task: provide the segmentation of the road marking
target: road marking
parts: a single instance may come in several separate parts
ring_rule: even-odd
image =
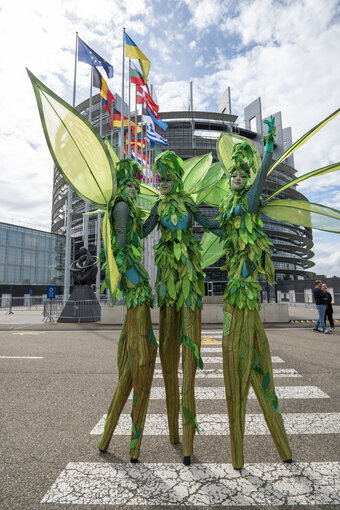
[[[223,378],[223,369],[208,369],[204,368],[203,370],[197,370],[196,374],[196,378]],[[285,377],[290,378],[295,377],[293,378],[298,378],[303,377],[294,369],[287,368],[285,369],[273,369],[273,374],[275,378],[281,378]],[[164,378],[163,377],[161,369],[155,369],[154,374],[154,379]],[[178,376],[182,379],[182,371],[180,368],[178,371]]]
[[[44,359],[44,357],[38,356],[0,356],[0,359]]]
[[[42,332],[35,332],[31,331],[27,331],[25,332],[11,332],[12,335],[21,335],[19,336],[28,335],[40,335],[44,333]]]
[[[202,344],[206,344],[210,343],[215,344],[220,344],[220,342],[212,338],[206,337],[205,337],[201,340]]]
[[[283,415],[286,432],[293,435],[302,434],[335,434],[340,433],[340,413],[288,413]],[[217,435],[222,436],[229,434],[228,418],[227,414],[198,414],[197,421],[202,434],[208,436],[213,436]],[[166,414],[148,414],[146,418],[144,429],[144,435],[168,435],[168,426]],[[245,435],[269,435],[270,433],[262,414],[246,414]],[[115,430],[115,435],[127,435],[131,434],[131,418],[130,414],[121,414],[118,424]],[[104,415],[91,431],[90,435],[101,435],[103,431],[106,415]],[[179,420],[180,428],[181,431],[181,420]]]
[[[340,474],[340,462],[332,462],[247,464],[242,471],[235,471],[231,464],[208,463],[196,464],[186,467],[179,463],[141,463],[137,464],[104,462],[100,463],[80,462],[70,462],[61,473],[51,488],[42,499],[41,503],[89,505],[103,505],[144,507],[163,506],[175,508],[196,506],[210,508],[217,506],[259,506],[306,505],[338,505],[340,496],[337,484]]]
[[[284,386],[282,387],[275,387],[276,393],[279,399],[320,399],[331,398],[316,386]],[[225,400],[225,387],[199,387],[195,386],[195,394],[196,400]],[[154,386],[151,388],[150,399],[153,400],[165,400],[165,387]],[[252,388],[250,388],[248,398],[253,400],[257,398]],[[131,401],[132,397],[132,393],[131,391],[129,398]]]
[[[201,355],[204,362],[204,364],[219,364],[223,362],[223,360],[222,356],[218,357],[211,357],[207,356],[206,358],[204,355],[206,351],[207,353],[207,349],[203,350],[205,351],[201,350]],[[284,363],[284,361],[280,358],[276,356],[272,356],[272,363]],[[161,361],[159,357],[157,357],[155,361],[157,363],[161,363]]]

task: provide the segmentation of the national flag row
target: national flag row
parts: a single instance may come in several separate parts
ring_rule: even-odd
[[[158,114],[159,108],[151,94],[147,83],[147,79],[151,64],[140,49],[124,30],[125,40],[125,56],[131,59],[138,59],[141,68],[141,72],[133,63],[129,68],[129,74],[131,83],[136,85],[136,104],[141,104],[144,110],[148,114],[142,116],[142,121],[147,123],[147,140],[149,140],[152,148],[156,142],[162,145],[168,145],[168,141],[156,132],[155,123],[163,130],[167,130],[168,125],[160,119]],[[100,90],[102,106],[109,115],[111,128],[117,127],[121,127],[121,115],[114,113],[113,118],[110,106],[114,103],[115,99],[108,86],[105,80],[96,67],[102,66],[107,74],[108,78],[112,78],[114,73],[113,66],[104,59],[84,42],[81,38],[77,37],[78,43],[78,60],[86,63],[92,66],[93,70],[92,75],[92,85]],[[135,124],[128,118],[124,115],[124,128],[130,124],[132,134],[135,134]],[[140,126],[137,126],[137,133],[141,132]],[[124,104],[124,97],[122,97],[122,107]],[[127,140],[130,145],[132,140]],[[140,147],[142,143],[140,140]]]

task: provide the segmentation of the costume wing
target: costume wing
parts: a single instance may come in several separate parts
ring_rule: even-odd
[[[292,154],[323,127],[340,113],[340,108],[339,108],[306,133],[290,147],[276,160],[270,168],[268,174],[273,171],[276,167],[288,157]]]
[[[111,200],[115,190],[113,179],[114,166],[111,155],[107,147],[88,121],[75,109],[51,91],[28,70],[27,71],[32,83],[47,144],[55,164],[67,183],[82,199],[99,207],[106,207]]]
[[[222,133],[218,139],[216,147],[217,153],[220,161],[226,172],[233,165],[232,154],[234,147],[237,143],[244,142],[246,141],[250,146],[252,150],[252,155],[254,168],[251,168],[250,173],[248,180],[248,184],[251,185],[255,178],[258,171],[261,166],[262,162],[260,154],[256,146],[249,140],[237,135],[226,133]],[[249,158],[245,157],[246,162],[250,163]],[[252,167],[251,163],[250,165]]]
[[[111,293],[113,293],[118,283],[119,275],[116,263],[113,257],[111,245],[111,229],[110,220],[107,208],[114,195],[116,188],[116,182],[114,174],[114,151],[109,149],[87,120],[75,109],[55,94],[34,76],[28,69],[27,71],[32,83],[47,144],[54,162],[64,179],[80,198],[101,208],[106,208],[103,220],[103,237],[106,251]]]
[[[211,232],[205,232],[200,242],[200,246],[202,251],[201,257],[202,257],[201,267],[204,268],[211,266],[216,262],[223,256],[224,252],[223,248],[224,242],[217,236]]]
[[[184,161],[183,165],[184,171],[183,177],[182,179],[184,191],[189,194],[192,194],[198,187],[202,180],[206,175],[208,171],[211,166],[212,161],[212,157],[211,152],[202,156],[194,157]]]
[[[260,211],[268,216],[276,220],[288,222],[293,224],[336,233],[340,233],[340,211],[318,204],[305,201],[286,199],[288,200],[274,200],[264,206]]]

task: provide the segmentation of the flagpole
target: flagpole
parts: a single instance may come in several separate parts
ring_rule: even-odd
[[[72,190],[69,185],[67,194],[66,217],[66,232],[65,253],[64,276],[64,292],[63,297],[64,303],[65,305],[69,297],[70,281],[71,250],[71,234],[72,212]],[[75,57],[74,75],[73,94],[73,99],[72,104],[75,108],[76,96],[76,87],[77,67],[78,45],[78,32],[76,32]]]
[[[88,249],[89,229],[89,216],[86,215],[87,212],[89,212],[89,205],[86,201],[85,203],[84,225],[83,236],[83,240],[84,246],[87,250]],[[90,87],[89,108],[89,114],[88,119],[91,124],[92,121],[92,95],[93,73],[93,66],[91,66]]]
[[[131,60],[129,57],[129,78],[128,97],[128,157],[131,157]]]
[[[122,71],[122,84],[121,105],[121,129],[120,134],[121,132],[120,141],[120,159],[124,159],[124,88],[125,82],[124,84],[125,66],[125,28],[123,28],[123,50]]]
[[[144,168],[144,160],[143,156],[144,152],[143,141],[144,134],[143,123],[143,108],[142,106],[141,121],[141,157],[142,171]],[[137,92],[136,93],[137,95]]]
[[[137,145],[137,137],[138,123],[137,125],[138,119],[138,115],[137,96],[137,86],[135,86],[135,152],[136,162],[138,162],[137,153],[138,146]],[[142,169],[142,166],[141,167]]]

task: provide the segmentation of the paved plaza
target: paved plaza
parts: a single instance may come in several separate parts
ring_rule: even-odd
[[[274,509],[334,509],[340,506],[339,480],[340,476],[339,449],[340,425],[339,351],[340,327],[331,335],[313,333],[309,323],[290,324],[266,328],[272,351],[272,359],[277,392],[293,452],[294,463],[288,465],[281,462],[263,418],[254,393],[250,391],[247,409],[245,444],[245,468],[240,472],[232,469],[222,372],[221,325],[202,329],[202,357],[205,365],[196,380],[196,392],[198,421],[202,434],[195,439],[193,462],[189,468],[182,465],[182,444],[170,445],[168,438],[163,384],[158,357],[139,463],[133,466],[129,461],[131,397],[127,402],[107,454],[101,454],[96,447],[117,379],[116,352],[119,328],[82,325],[45,324],[40,321],[20,324],[2,322],[0,317],[1,413],[1,510],[88,509],[133,510],[177,508],[204,509],[220,509],[228,507]],[[313,320],[307,316],[299,319],[296,306],[296,320]]]

